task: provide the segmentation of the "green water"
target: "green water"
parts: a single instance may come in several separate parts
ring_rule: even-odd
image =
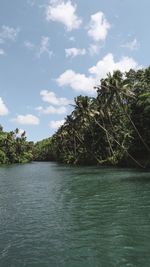
[[[0,168],[0,267],[92,267],[115,267],[130,266],[141,267],[150,266],[150,173],[133,170],[103,168],[87,167],[68,167],[52,163],[33,163],[31,164],[19,165]]]

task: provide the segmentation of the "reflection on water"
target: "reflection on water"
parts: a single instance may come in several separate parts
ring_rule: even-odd
[[[64,267],[112,267],[132,266],[139,267],[150,266],[150,173],[133,170],[87,167],[68,167],[52,163],[32,163],[34,164],[19,165],[0,168],[0,267],[53,267],[57,266]]]

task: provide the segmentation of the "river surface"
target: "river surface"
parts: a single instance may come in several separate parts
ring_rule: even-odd
[[[113,267],[131,266],[140,267],[150,267],[150,172],[144,172],[128,169],[122,169],[87,167],[69,167],[53,163],[33,163],[29,164],[9,166],[0,168],[0,267]]]

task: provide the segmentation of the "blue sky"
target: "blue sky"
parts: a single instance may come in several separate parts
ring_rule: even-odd
[[[95,94],[93,86],[98,83],[101,78],[105,76],[107,72],[111,72],[115,69],[126,71],[132,68],[136,69],[149,66],[149,48],[150,36],[147,31],[150,24],[150,18],[149,14],[150,6],[150,1],[124,0],[55,0],[50,1],[44,0],[1,0],[0,3],[0,108],[0,124],[8,131],[18,128],[26,131],[28,140],[36,141],[51,136],[63,122],[64,118],[71,112],[71,104],[75,96],[82,94],[92,96]]]

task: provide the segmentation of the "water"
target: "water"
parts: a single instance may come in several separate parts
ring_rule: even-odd
[[[20,165],[0,168],[0,267],[92,267],[115,267],[130,266],[141,267],[150,266],[150,173],[133,170],[87,167],[68,167],[54,163],[34,163],[30,164]]]

